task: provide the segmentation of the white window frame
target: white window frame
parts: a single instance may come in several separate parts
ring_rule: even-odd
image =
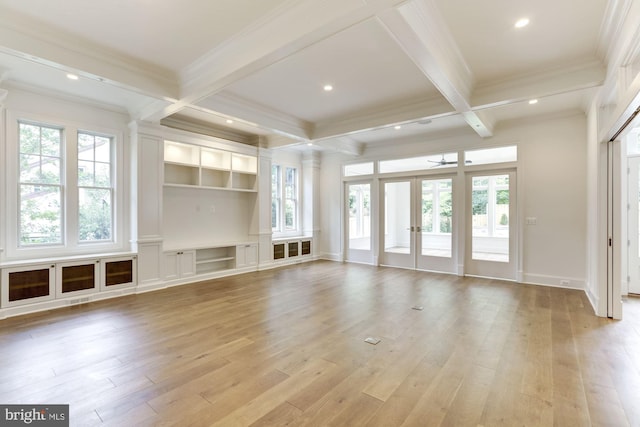
[[[106,127],[100,125],[74,122],[67,119],[7,109],[6,114],[6,155],[5,160],[6,168],[5,177],[7,185],[6,202],[4,210],[6,214],[2,226],[4,230],[5,240],[3,259],[12,260],[59,257],[80,254],[94,254],[115,252],[128,250],[129,246],[124,237],[128,229],[125,215],[128,193],[124,186],[126,175],[129,171],[124,161],[126,148],[123,130]],[[62,129],[62,140],[61,155],[63,167],[62,174],[63,234],[62,243],[53,245],[21,246],[19,239],[20,204],[19,123],[24,123]],[[78,131],[112,138],[111,156],[112,160],[112,241],[79,241],[78,196],[78,157],[77,153]]]
[[[279,201],[279,208],[277,214],[277,223],[275,227],[272,226],[272,232],[274,236],[279,237],[300,236],[301,222],[300,214],[301,210],[300,201],[301,190],[300,186],[301,180],[301,168],[295,165],[284,163],[277,163],[273,162],[272,167],[279,167],[279,187],[275,193]],[[287,169],[293,169],[296,171],[295,184],[295,191],[294,198],[291,199],[295,205],[294,212],[294,227],[291,229],[285,229],[287,199],[286,194],[286,173]],[[270,186],[272,195],[273,195],[273,178]]]

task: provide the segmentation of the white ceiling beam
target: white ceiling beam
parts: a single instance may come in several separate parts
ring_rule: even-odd
[[[234,83],[341,31],[374,16],[379,12],[402,3],[405,0],[372,0],[365,3],[361,0],[291,0],[249,28],[203,56],[180,72],[181,94],[179,101],[151,115],[145,119],[155,121],[177,112],[191,104],[198,104],[203,100],[218,93]]]
[[[378,14],[378,18],[390,34],[424,74],[458,113],[462,114],[473,129],[482,137],[492,136],[491,130],[472,109],[470,99],[473,83],[473,76],[443,20],[433,0],[412,0],[394,9],[388,9]]]

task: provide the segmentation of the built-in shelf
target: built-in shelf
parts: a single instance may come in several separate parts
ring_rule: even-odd
[[[249,192],[257,192],[257,157],[233,152],[171,141],[165,141],[164,152],[164,186],[187,187],[210,189],[219,189]]]
[[[201,274],[210,273],[218,271],[235,269],[236,247],[235,245],[233,246],[228,246],[196,249],[196,274]]]

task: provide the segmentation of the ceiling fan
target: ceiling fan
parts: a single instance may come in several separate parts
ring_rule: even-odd
[[[431,160],[427,160],[430,162],[436,164],[431,168],[448,165],[457,165],[459,161],[447,161],[443,153],[441,160],[437,161]],[[465,164],[470,164],[472,160],[467,160],[466,159]]]

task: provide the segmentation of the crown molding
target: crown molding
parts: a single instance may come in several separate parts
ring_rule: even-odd
[[[310,123],[264,106],[252,102],[234,94],[227,92],[222,92],[201,101],[197,106],[241,119],[244,121],[255,124],[259,128],[283,135],[285,137],[299,141],[308,141],[312,126]]]
[[[608,64],[611,59],[612,47],[616,45],[622,33],[623,24],[633,3],[633,0],[608,0],[598,39],[596,55]]]
[[[129,90],[150,96],[171,99],[177,98],[179,91],[177,75],[168,70],[124,55],[106,47],[80,39],[58,28],[54,28],[44,23],[34,21],[14,12],[4,10],[0,16],[0,51],[27,60],[57,68]]]
[[[600,60],[592,58],[572,62],[561,68],[557,67],[540,72],[520,75],[502,79],[495,82],[486,83],[477,87],[472,96],[472,109],[478,110],[551,95],[570,92],[576,90],[602,86],[605,82],[607,70]]]
[[[13,81],[6,81],[2,84],[8,89],[9,93],[13,90],[17,90],[43,96],[57,100],[70,103],[83,105],[122,115],[129,118],[131,113],[126,108],[119,105],[96,101],[92,99],[70,94],[68,93],[40,87]]]
[[[422,98],[394,103],[375,109],[366,111],[359,114],[342,118],[340,120],[320,122],[316,123],[313,133],[313,140],[319,140],[387,127],[393,125],[413,122],[427,118],[435,118],[453,113],[451,105],[439,96],[426,100]]]
[[[195,123],[185,119],[172,117],[168,117],[161,120],[160,124],[167,127],[190,132],[214,137],[232,141],[253,146],[258,146],[258,141],[257,137],[247,135],[231,131],[232,130],[217,128],[217,127],[204,124]]]

